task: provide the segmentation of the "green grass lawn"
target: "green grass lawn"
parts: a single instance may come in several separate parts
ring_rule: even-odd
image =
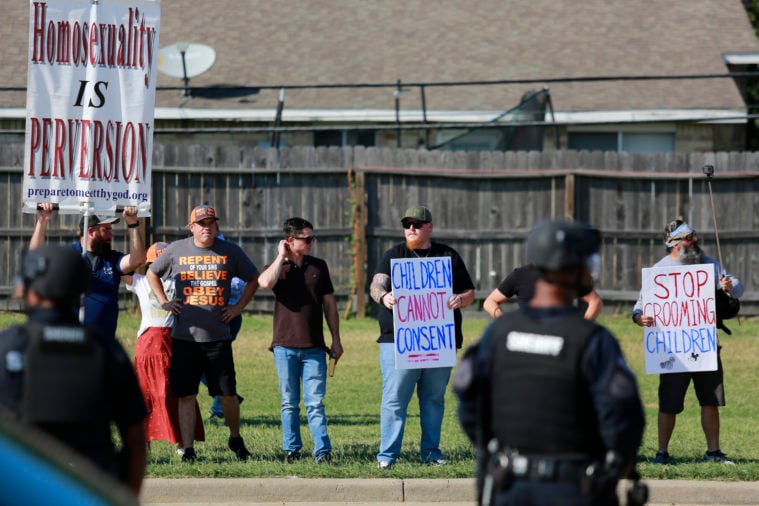
[[[328,477],[339,478],[389,476],[399,478],[429,477],[438,478],[471,477],[474,470],[473,451],[455,416],[457,400],[449,387],[441,448],[450,465],[443,467],[429,467],[419,464],[418,450],[420,434],[416,396],[411,401],[401,459],[392,471],[379,474],[375,459],[379,441],[379,410],[381,394],[381,378],[378,361],[377,322],[371,319],[341,321],[341,332],[345,354],[338,364],[335,376],[329,379],[326,401],[328,424],[336,466],[318,466],[309,457],[291,465],[282,464],[281,437],[277,380],[272,355],[268,348],[271,338],[271,316],[246,316],[240,334],[234,345],[239,391],[245,400],[241,407],[243,436],[254,458],[247,462],[237,462],[226,446],[228,431],[225,426],[206,422],[206,442],[196,444],[198,459],[194,464],[183,464],[170,443],[154,442],[150,448],[148,475],[152,477]],[[632,368],[636,372],[647,417],[646,433],[641,450],[639,470],[644,477],[674,479],[759,480],[759,424],[759,408],[755,394],[759,371],[756,356],[759,345],[759,322],[753,320],[731,321],[732,336],[720,335],[725,375],[727,406],[721,410],[721,448],[739,465],[727,466],[703,463],[701,459],[706,448],[700,424],[699,409],[692,388],[688,393],[685,410],[679,417],[669,449],[674,463],[664,467],[647,464],[657,449],[656,428],[658,375],[645,375],[641,330],[626,316],[613,316],[600,319],[619,339]],[[117,336],[130,354],[134,351],[139,318],[135,314],[122,313]],[[475,342],[488,322],[475,314],[465,316],[465,346]],[[302,409],[303,454],[309,456],[313,448]],[[212,399],[202,390],[199,400],[204,418],[208,416]],[[0,316],[0,325],[22,320],[20,316],[7,313]]]

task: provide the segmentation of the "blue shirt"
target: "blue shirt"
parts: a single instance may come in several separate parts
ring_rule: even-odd
[[[119,262],[126,254],[112,250],[105,256],[96,256],[96,261],[91,271],[90,291],[84,298],[84,325],[97,328],[103,335],[115,338],[119,308],[118,303],[119,289],[122,273]],[[82,254],[82,245],[78,242],[70,246]]]

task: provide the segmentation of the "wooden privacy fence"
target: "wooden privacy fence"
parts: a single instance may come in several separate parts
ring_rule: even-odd
[[[759,222],[759,156],[755,153],[698,153],[641,155],[599,152],[443,152],[366,148],[304,148],[274,149],[156,144],[153,155],[152,215],[146,228],[147,241],[179,239],[188,235],[186,226],[192,206],[202,203],[214,205],[221,217],[220,228],[228,239],[240,244],[260,269],[274,258],[284,219],[301,215],[315,224],[316,242],[312,252],[328,262],[337,294],[345,310],[363,315],[370,305],[367,293],[372,273],[383,251],[403,238],[400,220],[406,207],[419,204],[430,207],[434,220],[433,238],[457,248],[467,265],[482,300],[510,270],[524,262],[522,241],[531,227],[542,218],[568,216],[591,223],[603,232],[602,271],[597,288],[609,306],[616,302],[627,312],[640,288],[640,270],[664,256],[663,226],[680,214],[699,232],[700,242],[709,255],[716,256],[713,219],[706,180],[700,169],[707,163],[717,167],[712,184],[722,255],[728,269],[746,284],[743,314],[751,314],[753,303],[759,303],[755,289],[757,273],[755,224]],[[23,145],[0,145],[0,189],[6,197],[8,209],[0,224],[0,261],[5,268],[0,273],[0,291],[6,303],[35,222],[32,215],[21,216]],[[75,238],[78,217],[62,216],[50,225],[50,241],[69,242]],[[250,308],[265,311],[271,310],[271,297],[261,293]],[[126,230],[116,224],[115,248],[126,249]]]

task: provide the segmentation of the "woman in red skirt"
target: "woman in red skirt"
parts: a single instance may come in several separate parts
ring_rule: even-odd
[[[134,366],[143,394],[148,413],[145,424],[147,443],[151,441],[167,441],[174,444],[181,442],[181,437],[178,419],[178,401],[171,393],[169,382],[169,371],[172,349],[171,329],[173,322],[173,315],[159,306],[144,275],[136,273],[131,276],[124,276],[127,288],[138,296],[142,317],[134,357]],[[156,242],[147,250],[147,265],[153,262],[163,251],[168,244],[164,242]],[[205,441],[205,435],[199,408],[196,402],[196,418],[195,441]],[[173,298],[174,291],[173,280],[164,280],[164,288],[168,297]]]

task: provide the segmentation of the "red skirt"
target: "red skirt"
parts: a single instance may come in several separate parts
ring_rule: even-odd
[[[134,361],[135,370],[144,398],[147,410],[147,416],[145,422],[146,437],[147,441],[167,441],[171,443],[181,442],[181,435],[178,417],[178,401],[171,393],[169,381],[169,371],[172,347],[171,329],[167,327],[150,327],[137,339]],[[203,423],[199,407],[196,401],[196,423],[194,439],[198,441],[205,441],[205,436]]]

